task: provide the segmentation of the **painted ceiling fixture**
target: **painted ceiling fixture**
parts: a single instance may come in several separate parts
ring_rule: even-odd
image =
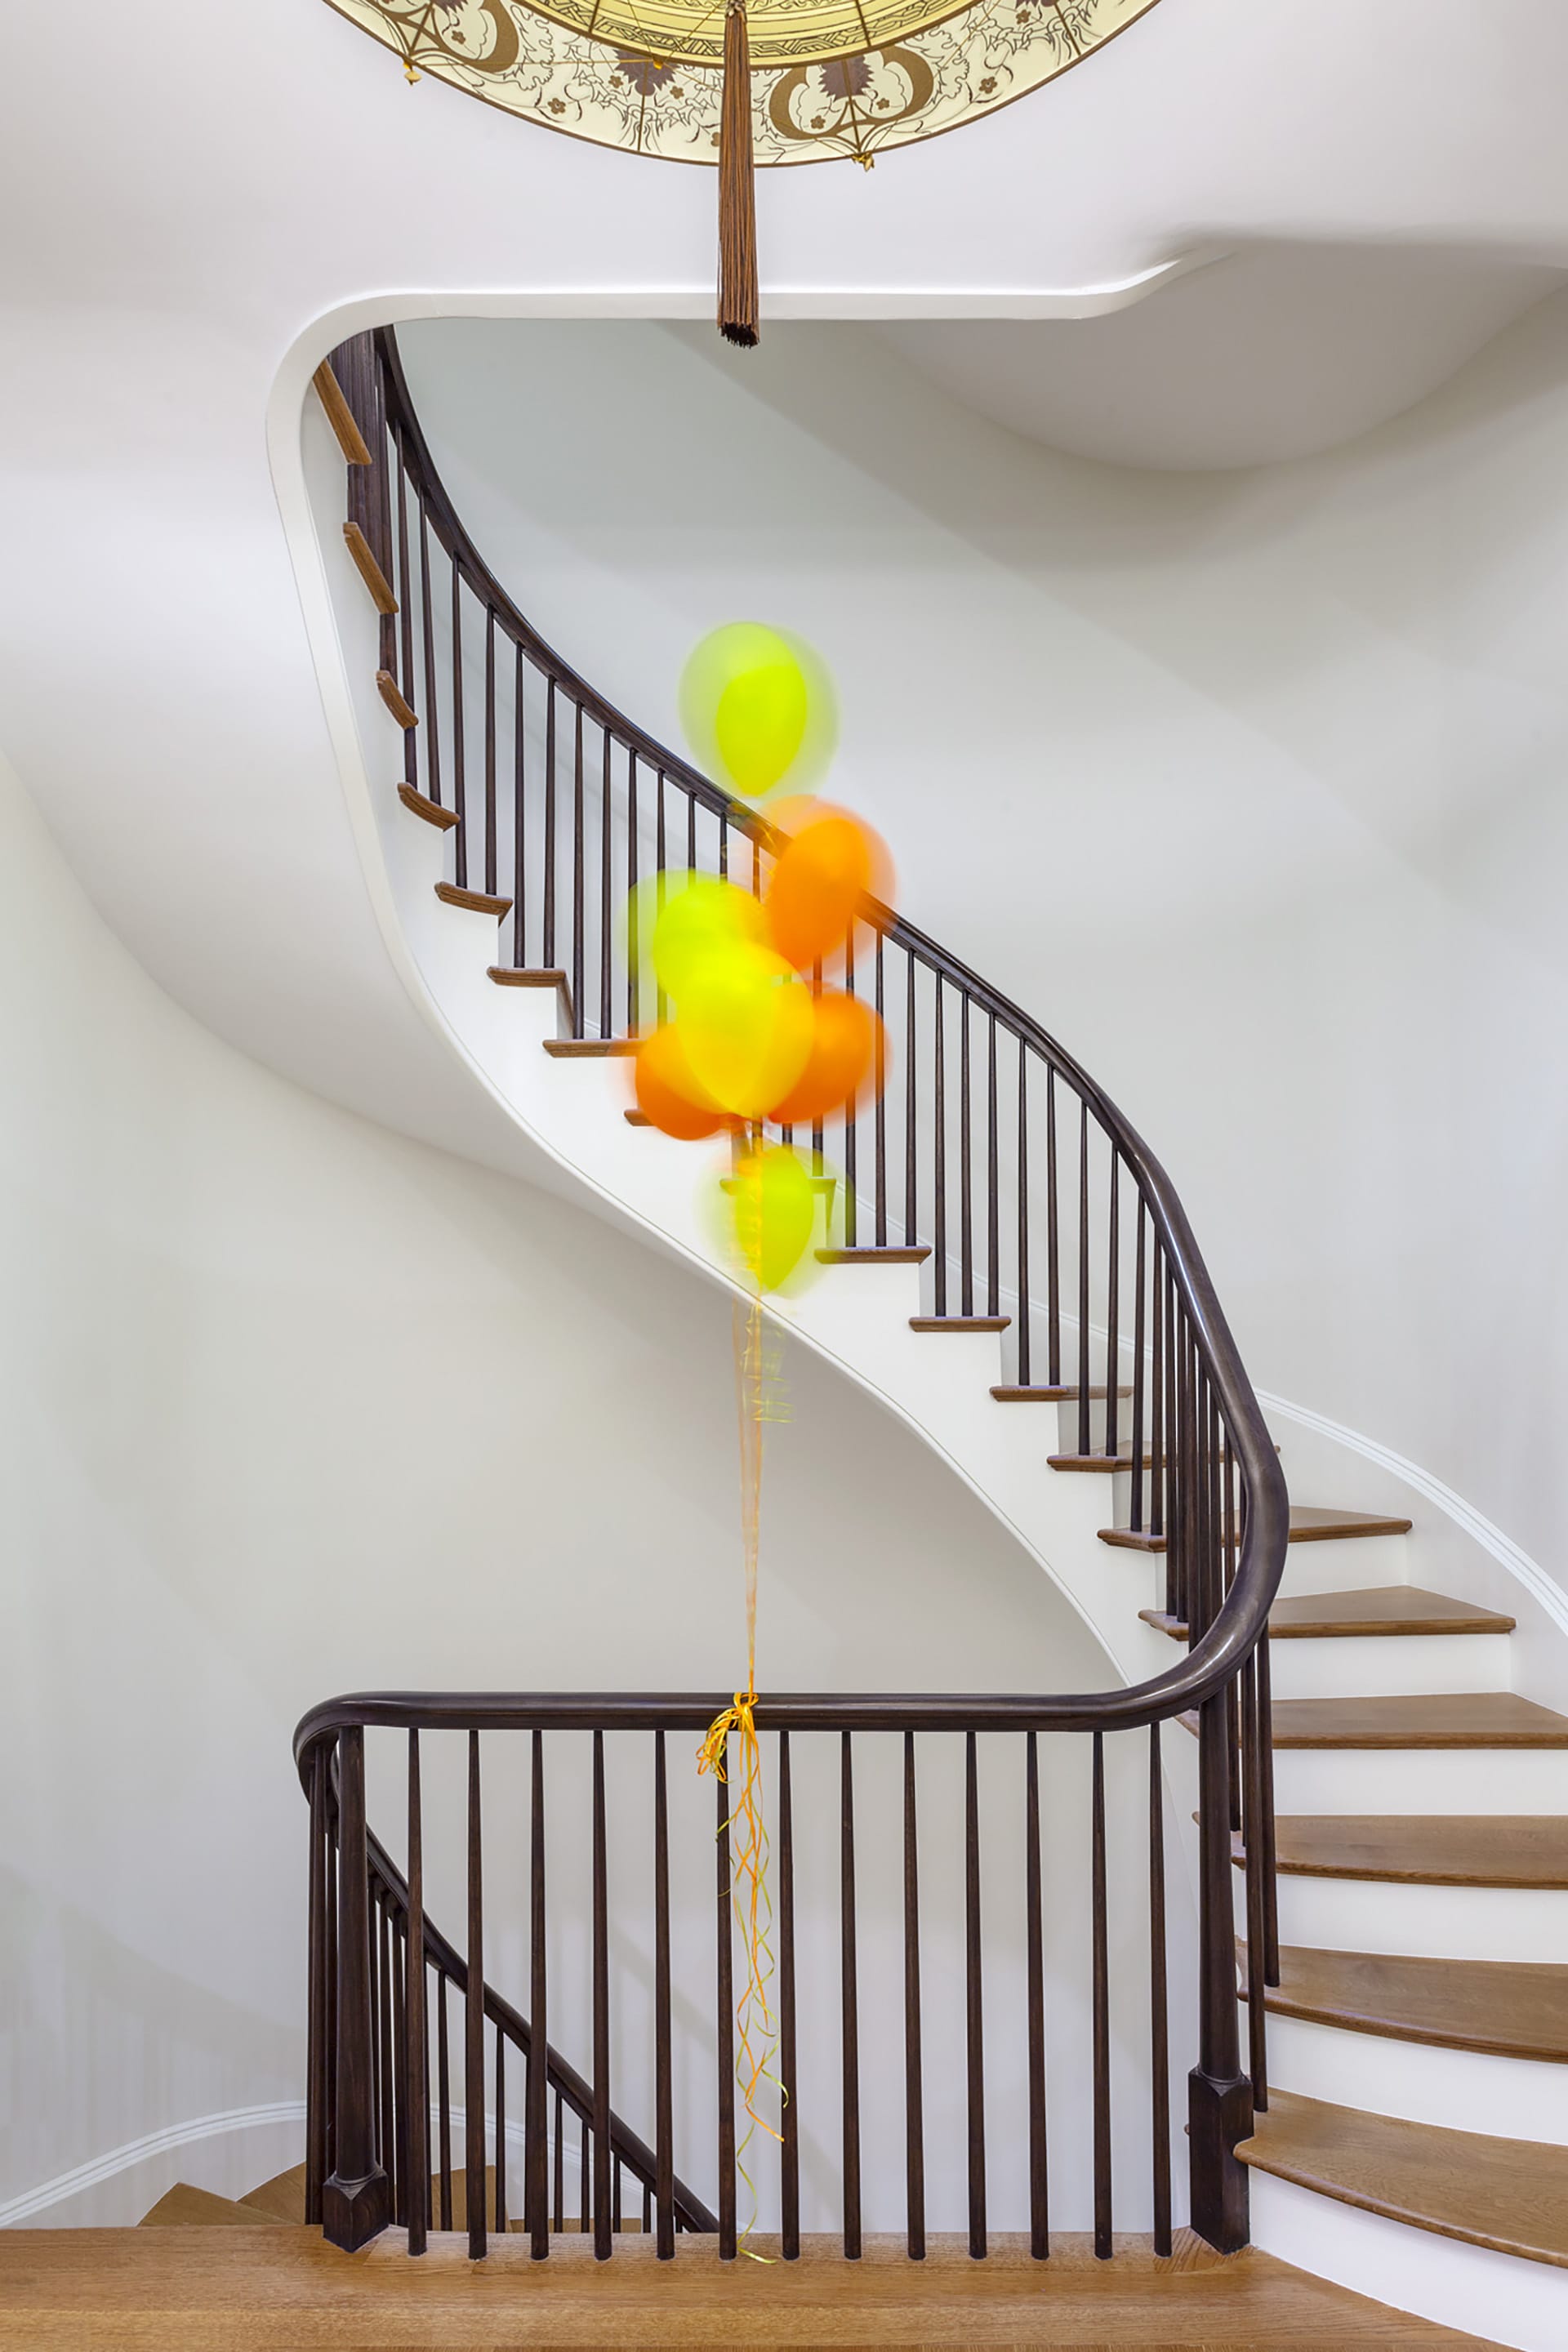
[[[753,177],[756,167],[851,158],[868,170],[879,150],[931,137],[991,112],[1083,61],[1158,3],[1152,0],[329,0],[329,4],[397,53],[411,82],[426,73],[507,110],[571,135],[662,160],[718,165],[720,175],[719,330],[732,343],[755,345],[760,324]]]

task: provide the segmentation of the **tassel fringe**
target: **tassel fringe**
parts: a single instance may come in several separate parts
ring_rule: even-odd
[[[760,315],[749,46],[744,0],[730,0],[726,16],[719,168],[719,273],[718,327],[724,339],[742,348],[753,348],[759,341]]]

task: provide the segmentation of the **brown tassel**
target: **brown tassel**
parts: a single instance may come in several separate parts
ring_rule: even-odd
[[[760,319],[749,46],[744,0],[730,0],[726,16],[719,165],[719,278],[718,327],[723,338],[742,347],[753,348],[759,341]]]

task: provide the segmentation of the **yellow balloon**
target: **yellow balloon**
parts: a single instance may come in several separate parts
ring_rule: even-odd
[[[837,710],[831,684],[822,662],[810,647],[786,633],[757,623],[732,623],[714,631],[699,644],[687,662],[680,686],[681,721],[700,761],[721,773],[742,799],[762,799],[788,778],[796,790],[806,790],[829,763],[837,737]]]
[[[760,1118],[796,1084],[810,1056],[815,1031],[815,1001],[786,961],[773,951],[746,940],[713,947],[685,971],[679,999],[679,1029],[688,1066],[703,1092],[726,1111],[743,1118]]]
[[[802,1263],[814,1235],[817,1198],[809,1171],[795,1152],[784,1146],[772,1146],[742,1155],[726,1186],[737,1253],[751,1279],[765,1293],[783,1288]]]
[[[717,877],[694,873],[686,877],[667,877],[668,893],[653,928],[651,955],[658,984],[679,1004],[694,979],[716,957],[721,960],[735,949],[765,941],[767,922],[758,900],[737,886]]]

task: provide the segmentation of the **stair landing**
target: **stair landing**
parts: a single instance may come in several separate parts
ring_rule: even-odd
[[[215,2346],[317,2352],[385,2352],[392,2345],[485,2352],[504,2342],[657,2352],[700,2344],[758,2348],[952,2347],[1110,2352],[1301,2352],[1310,2345],[1347,2352],[1497,2352],[1485,2339],[1433,2326],[1297,2271],[1254,2249],[1223,2259],[1184,2233],[1171,2260],[1156,2261],[1144,2240],[1118,2239],[1115,2260],[1097,2263],[1085,2238],[1057,2239],[1049,2263],[1033,2263],[1023,2240],[996,2238],[988,2260],[972,2261],[961,2238],[931,2238],[924,2263],[909,2263],[900,2239],[867,2239],[862,2261],[846,2263],[834,2242],[807,2242],[797,2263],[720,2263],[711,2245],[683,2239],[673,2263],[658,2264],[652,2241],[632,2240],[600,2265],[588,2240],[554,2240],[548,2262],[535,2264],[519,2238],[497,2243],[484,2263],[470,2263],[462,2236],[433,2237],[426,2258],[411,2262],[395,2230],[352,2257],[327,2247],[313,2230],[284,2228],[17,2231],[0,2232],[0,2308],[6,2352],[58,2352],[62,2346],[113,2345],[116,2352],[212,2352]]]

